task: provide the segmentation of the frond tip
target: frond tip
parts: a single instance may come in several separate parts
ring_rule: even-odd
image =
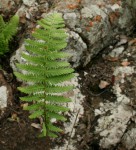
[[[58,121],[66,121],[66,118],[61,113],[69,111],[70,108],[64,107],[64,103],[68,103],[72,100],[63,96],[64,92],[67,92],[73,89],[73,86],[67,85],[65,81],[67,81],[74,77],[73,70],[68,62],[64,61],[64,58],[70,57],[68,53],[62,52],[62,49],[66,47],[67,43],[66,41],[67,37],[67,32],[62,28],[65,26],[64,21],[59,13],[55,13],[47,16],[48,17],[37,22],[41,27],[40,29],[36,29],[35,33],[32,34],[35,40],[26,40],[26,49],[29,54],[22,54],[22,57],[26,60],[26,64],[19,64],[15,65],[21,70],[24,70],[25,74],[15,72],[15,75],[23,81],[30,82],[32,84],[25,87],[19,87],[18,89],[23,93],[27,94],[27,96],[19,98],[23,101],[31,102],[31,104],[24,109],[32,112],[29,118],[32,119],[36,118],[41,117],[43,118],[42,131],[40,137],[47,136],[54,138],[57,137],[57,132],[62,132],[62,130],[54,125],[51,121],[53,117]]]

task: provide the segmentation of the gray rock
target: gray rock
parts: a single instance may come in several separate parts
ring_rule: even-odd
[[[122,53],[123,52],[125,48],[122,46],[117,48],[116,48],[112,50],[112,51],[109,55],[109,56],[114,57],[119,57],[120,53],[121,55]]]
[[[16,66],[16,63],[25,63],[25,62],[21,56],[21,53],[24,52],[25,52],[25,48],[24,43],[19,47],[21,48],[17,49],[10,59],[10,65],[15,73],[15,71],[19,71]]]
[[[0,93],[3,93],[1,94],[0,95],[0,109],[2,109],[6,107],[7,107],[7,103],[8,95],[7,87],[5,86],[1,86],[0,89]]]
[[[136,128],[132,128],[132,129],[126,132],[123,138],[123,142],[126,147],[128,150],[132,150],[136,145]]]
[[[79,62],[81,63],[74,62],[77,64],[85,66],[90,62],[92,58],[96,56],[102,49],[116,42],[116,36],[120,34],[126,34],[126,35],[130,34],[133,30],[135,26],[135,23],[133,17],[135,13],[134,13],[130,7],[130,6],[134,5],[135,2],[127,2],[127,0],[123,1],[121,5],[117,4],[118,3],[112,4],[108,3],[110,2],[106,2],[103,0],[98,0],[94,2],[95,1],[86,0],[80,4],[80,8],[82,8],[78,10],[76,9],[65,9],[67,8],[68,0],[66,2],[62,2],[54,9],[60,11],[60,8],[62,8],[61,11],[64,15],[64,18],[66,22],[66,26],[71,30],[79,33],[79,35],[84,42],[86,43],[87,47],[86,51],[84,52],[85,51],[80,52],[80,57],[81,55]],[[103,6],[101,7],[97,4],[102,4]],[[72,49],[75,51],[77,50]]]
[[[36,0],[23,0],[23,3],[28,6],[33,6]]]
[[[75,28],[75,26],[77,23],[77,17],[76,13],[72,12],[70,13],[68,13],[64,14],[64,18],[67,23],[71,25],[70,27],[73,28]]]
[[[73,67],[76,67],[80,65],[80,61],[83,53],[87,50],[87,46],[79,35],[79,34],[72,31],[70,31],[69,36],[69,42],[67,47],[65,51],[71,54],[71,56],[69,60],[67,60],[73,64]]]

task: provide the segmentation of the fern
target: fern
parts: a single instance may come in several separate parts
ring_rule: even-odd
[[[74,88],[71,86],[64,86],[62,83],[74,77],[73,70],[68,62],[66,62],[61,58],[65,58],[69,56],[69,54],[62,52],[62,49],[66,47],[67,43],[66,41],[67,35],[64,29],[63,30],[64,25],[64,21],[59,13],[55,13],[50,15],[45,19],[38,21],[38,24],[41,25],[41,29],[36,29],[35,33],[33,33],[34,40],[26,40],[26,49],[29,53],[29,55],[23,53],[22,56],[26,61],[26,64],[17,64],[18,68],[28,73],[23,74],[15,71],[15,75],[22,80],[27,82],[31,82],[32,84],[25,87],[19,87],[19,90],[24,93],[28,94],[27,96],[19,98],[23,101],[33,102],[34,103],[24,109],[34,112],[29,116],[31,120],[38,117],[43,117],[42,132],[41,136],[57,137],[56,133],[63,131],[52,124],[51,121],[52,117],[57,119],[55,120],[66,121],[66,118],[59,112],[65,112],[69,110],[68,108],[63,106],[63,103],[71,102],[71,99],[65,97],[60,93],[66,92]]]
[[[5,23],[2,16],[0,14],[0,56],[4,55],[5,53],[9,51],[9,49],[8,45],[9,41],[10,41],[17,31],[17,27],[19,22],[19,17],[17,16],[13,16],[8,23]]]

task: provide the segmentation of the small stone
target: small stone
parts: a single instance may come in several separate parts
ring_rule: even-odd
[[[41,125],[36,123],[32,123],[31,126],[37,129],[41,129]]]
[[[101,80],[99,86],[100,89],[103,89],[105,88],[110,84],[106,81]]]
[[[130,62],[126,61],[124,61],[120,64],[123,66],[127,66],[130,65]]]
[[[126,49],[122,46],[119,47],[114,49],[113,49],[111,53],[108,55],[115,58],[115,57],[119,57],[120,54],[122,54],[122,52]]]
[[[117,46],[119,46],[127,43],[128,42],[127,39],[121,39],[117,44]]]
[[[102,114],[102,113],[99,109],[95,109],[95,116]]]
[[[115,4],[111,6],[111,8],[114,12],[115,11],[121,8],[118,4]]]
[[[7,87],[5,86],[1,86],[0,89],[0,94],[1,92],[0,97],[0,107],[1,109],[7,107],[7,102],[8,94]]]

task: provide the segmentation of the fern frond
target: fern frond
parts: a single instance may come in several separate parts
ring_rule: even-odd
[[[58,29],[53,29],[47,32],[46,33],[46,29],[44,33],[42,29],[37,29],[36,31],[36,35],[37,34],[41,35],[45,37],[49,37],[50,36],[52,38],[57,39],[61,39],[59,40],[63,39],[63,40],[67,38],[68,37],[67,34],[66,35],[64,31],[66,30]]]
[[[39,49],[42,48],[44,48],[46,45],[44,41],[33,41],[29,39],[27,39],[24,41],[28,44],[26,45],[25,46],[28,51],[30,45],[30,47],[35,47]]]
[[[48,132],[48,136],[52,138],[56,138],[59,137],[55,134],[51,132]]]
[[[41,29],[36,29],[32,35],[34,38],[34,40],[26,40],[26,45],[25,47],[29,54],[22,53],[22,57],[26,60],[26,64],[16,64],[17,68],[24,71],[24,73],[20,73],[16,72],[14,74],[20,79],[27,82],[31,82],[31,85],[27,85],[26,87],[19,87],[18,89],[22,92],[28,94],[28,95],[24,97],[20,97],[21,101],[33,102],[35,103],[30,105],[26,107],[25,110],[32,111],[32,113],[28,118],[33,119],[39,117],[43,118],[42,130],[41,137],[46,136],[53,137],[53,138],[58,136],[53,132],[61,132],[62,130],[51,123],[51,119],[54,118],[61,121],[66,121],[66,119],[61,113],[69,111],[69,108],[63,106],[62,104],[66,103],[72,100],[63,96],[63,93],[72,90],[73,86],[64,85],[67,83],[62,83],[74,77],[73,70],[68,62],[64,61],[64,58],[68,58],[70,55],[61,51],[61,50],[67,46],[67,35],[63,27],[65,26],[64,21],[59,13],[54,13],[54,14],[47,16],[48,17],[37,22],[41,25]]]
[[[67,119],[62,115],[58,114],[54,112],[49,112],[51,111],[47,112],[47,116],[51,119],[54,118],[59,121],[66,121]]]
[[[61,106],[53,105],[46,104],[46,108],[48,111],[55,112],[64,112],[69,111],[69,108]]]
[[[2,16],[0,14],[0,32],[1,34],[5,26],[5,23]]]
[[[38,110],[36,111],[29,116],[30,120],[31,119],[37,118],[43,115],[44,113],[44,111],[42,110]]]
[[[28,61],[29,61],[34,64],[41,65],[42,65],[42,66],[46,64],[45,68],[51,69],[52,68],[59,68],[68,67],[71,65],[67,62],[61,61],[56,61],[56,62],[49,60],[51,61],[47,60],[46,61],[44,60],[45,58],[41,56],[41,57],[36,56],[32,56],[24,54],[23,55],[22,54],[23,58],[27,60]],[[18,65],[23,65],[26,66],[24,64],[20,64]],[[31,65],[32,67],[32,64]]]
[[[59,128],[51,124],[48,124],[47,127],[50,131],[55,132],[62,132],[62,129]]]
[[[29,72],[38,76],[41,75],[45,75],[45,77],[49,77],[58,76],[66,74],[69,74],[73,72],[73,69],[71,68],[64,68],[60,67],[62,68],[57,68],[57,72],[56,73],[56,68],[54,69],[50,68],[49,70],[49,68],[47,69],[46,67],[38,65],[37,66],[28,64],[29,65],[20,64],[16,64],[18,68],[19,68],[23,70],[27,70],[25,71],[29,70]],[[45,63],[45,64],[47,67],[49,66]]]
[[[33,74],[23,74],[16,72],[13,73],[17,76],[17,77],[23,81],[28,82],[41,83],[45,83],[46,81],[44,77],[42,76],[37,77]]]
[[[51,94],[52,93],[60,93],[69,91],[73,89],[73,86],[57,86],[53,87],[48,87],[46,88],[46,92]]]
[[[67,75],[63,75],[54,77],[50,77],[45,80],[49,81],[47,82],[51,84],[56,84],[69,80],[74,77],[74,74],[65,74]]]
[[[31,95],[23,97],[21,97],[19,98],[23,101],[33,102],[31,101],[40,101],[44,99],[46,99],[46,101],[48,101],[52,103],[64,103],[71,102],[71,99],[69,98],[67,98],[63,96],[48,95],[47,95],[43,94],[38,96],[36,95]]]
[[[8,42],[9,41],[5,40],[5,38],[3,34],[0,34],[0,56],[4,55],[9,49],[8,46]]]
[[[29,106],[24,107],[24,111],[25,110],[33,111],[41,109],[42,105],[41,103],[36,103],[38,104],[33,104]]]
[[[53,53],[46,54],[46,56],[41,55],[43,56],[32,56],[34,55],[31,56],[23,53],[22,56],[22,57],[28,61],[33,63],[36,64],[41,64],[41,65],[45,64],[45,58],[48,62],[50,60],[52,62],[54,60],[62,58],[66,58],[70,56],[68,53],[61,52],[57,53],[55,52],[51,52]],[[58,63],[58,62],[59,61],[55,62]],[[53,67],[53,66],[54,65],[50,66]]]
[[[9,40],[7,41],[11,40],[13,35],[15,35],[16,31],[17,33],[17,28],[19,21],[19,17],[17,16],[13,16],[10,20],[5,26],[5,27],[3,31],[4,37],[5,35],[5,39]]]
[[[17,31],[17,27],[19,22],[19,17],[17,16],[13,16],[9,22],[10,23],[5,23],[1,15],[0,16],[0,56],[4,55],[5,53],[9,51],[9,49],[8,45],[9,41],[10,41]]]
[[[63,96],[59,96],[51,95],[47,95],[46,98],[47,101],[53,102],[62,103],[71,102],[71,99],[70,98],[66,98]]]
[[[36,93],[37,92],[41,92],[45,91],[45,86],[43,85],[38,85],[40,84],[36,85],[32,85],[25,87],[19,87],[18,89],[22,92],[28,94]]]

